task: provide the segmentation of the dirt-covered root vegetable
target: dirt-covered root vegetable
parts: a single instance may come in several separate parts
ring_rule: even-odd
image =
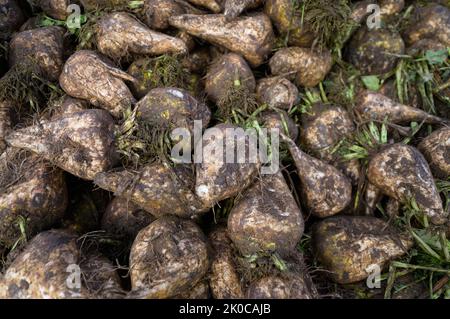
[[[397,230],[382,220],[374,217],[362,216],[335,216],[319,222],[314,225],[312,236],[314,254],[315,254],[318,260],[330,273],[330,277],[338,283],[344,284],[357,282],[365,279],[371,274],[376,266],[382,268],[391,260],[399,257],[407,253],[408,249],[412,247],[413,241],[405,235],[400,234]]]
[[[287,78],[280,76],[264,78],[258,81],[256,88],[256,93],[258,101],[263,104],[267,104],[268,106],[282,109],[289,110],[298,101],[299,93],[297,87],[291,82]]]
[[[368,120],[383,121],[387,118],[390,123],[399,124],[407,123],[415,121],[416,122],[422,122],[433,124],[437,124],[448,123],[448,120],[432,115],[420,109],[399,103],[391,99],[380,93],[363,90],[358,95],[356,99],[356,105],[354,109],[357,115],[363,120]]]
[[[362,27],[353,35],[352,39],[347,48],[346,57],[347,61],[351,63],[365,75],[374,75],[383,74],[393,70],[398,62],[398,55],[404,54],[405,49],[405,45],[400,35],[396,32],[385,29],[370,30],[366,27]]]
[[[260,253],[266,254],[277,253],[281,256],[286,256],[293,250],[298,243],[303,233],[304,227],[303,217],[300,209],[297,205],[281,172],[275,174],[263,175],[260,181],[257,182],[243,194],[243,196],[235,205],[231,211],[228,218],[228,234],[237,249],[245,256],[256,255]]]
[[[115,125],[112,117],[106,111],[97,109],[90,109],[79,112],[65,115],[49,121],[43,121],[36,125],[16,130],[9,134],[6,138],[7,143],[11,146],[28,150],[33,152],[52,162],[53,164],[74,175],[87,180],[93,180],[97,173],[108,171],[118,162],[118,156],[115,145]]]
[[[264,112],[261,116],[261,122],[264,127],[268,129],[277,129],[281,132],[283,132],[287,135],[293,140],[296,140],[298,136],[298,128],[296,124],[292,118],[290,118],[286,111],[278,110],[276,111],[268,111]]]
[[[15,258],[7,269],[0,284],[0,298],[17,299],[62,299],[85,298],[117,298],[123,295],[120,285],[120,280],[114,268],[106,258],[100,255],[84,254],[77,245],[77,237],[68,230],[50,230],[39,234],[32,239],[21,253]],[[77,270],[80,270],[80,281],[81,287],[77,287],[75,278]],[[71,273],[75,275],[74,279],[70,281]],[[72,282],[73,286],[67,284]]]
[[[233,93],[233,87],[237,86],[249,94],[255,92],[256,82],[252,71],[244,59],[240,55],[233,53],[229,53],[223,55],[215,61],[207,71],[205,83],[205,91],[207,94],[209,99],[216,103]]]
[[[200,10],[186,2],[182,0],[148,0],[144,2],[144,22],[151,28],[157,30],[166,30],[169,26],[169,19],[171,16],[175,16],[187,13],[196,14],[202,14],[201,10]]]
[[[132,82],[136,80],[126,73],[114,67],[112,63],[107,59],[93,51],[81,50],[73,54],[66,62],[63,68],[59,81],[62,89],[69,95],[73,97],[86,100],[94,106],[104,108],[116,117],[121,117],[130,106],[136,102],[135,99],[124,81],[128,81]]]
[[[201,149],[204,151],[196,159],[201,161],[196,166],[196,177],[195,192],[198,198],[207,206],[211,207],[220,201],[234,196],[238,194],[251,184],[258,173],[261,163],[259,157],[254,153],[255,137],[244,133],[243,131],[236,131],[237,127],[229,124],[220,124],[206,130],[201,140],[197,142],[196,149]],[[229,151],[233,152],[231,155]]]
[[[191,289],[173,297],[173,299],[186,299],[190,300],[201,299],[209,299],[210,295],[210,288],[207,281],[203,280],[198,283],[193,287]]]
[[[209,283],[212,295],[214,299],[240,299],[244,298],[244,293],[240,278],[235,266],[233,249],[225,227],[220,227],[211,232],[208,236],[214,252],[212,259],[209,277]]]
[[[206,48],[200,48],[190,52],[187,56],[182,59],[182,65],[192,72],[197,73],[201,75],[205,73],[205,71],[210,64],[211,58],[210,51]]]
[[[425,157],[426,158],[435,177],[446,178],[450,176],[450,128],[446,127],[435,131],[423,139],[418,146],[418,148]]]
[[[291,79],[295,79],[295,83],[299,86],[308,87],[313,87],[319,84],[325,77],[331,69],[332,65],[332,58],[331,54],[327,49],[320,52],[308,48],[292,47],[287,47],[279,50],[273,55],[269,62],[269,65],[272,75],[286,76]]]
[[[38,234],[28,243],[25,249],[12,263],[6,271],[3,277],[2,287],[0,290],[0,297],[18,299],[32,298],[61,299],[87,297],[87,291],[84,289],[69,288],[67,284],[67,279],[69,274],[67,270],[70,265],[76,265],[79,259],[80,255],[76,242],[76,236],[63,230],[52,230]]]
[[[75,113],[84,111],[84,110],[88,109],[89,105],[88,104],[85,100],[78,99],[65,95],[61,100],[60,102],[55,105],[55,109],[53,110],[52,119],[55,119],[60,117],[63,116]]]
[[[349,204],[352,198],[352,187],[350,179],[337,169],[323,161],[315,158],[301,151],[294,142],[283,134],[281,134],[282,139],[287,145],[297,168],[297,172],[300,178],[301,184],[301,190],[310,213],[321,218],[334,215],[345,209]]]
[[[263,0],[225,0],[224,5],[224,10],[223,14],[228,20],[232,20],[239,16],[239,15],[247,9],[253,8],[257,7],[263,3]]]
[[[5,138],[11,129],[11,112],[14,105],[15,104],[7,101],[0,101],[0,155],[6,149],[6,145]]]
[[[374,4],[375,3],[371,0],[362,0],[364,1],[359,1],[352,4],[352,12],[350,16],[351,19],[355,22],[359,24],[362,24],[363,20],[370,14],[369,7],[369,6]]]
[[[308,26],[302,19],[301,12],[295,8],[291,0],[266,0],[264,11],[270,18],[273,22],[277,30],[284,36],[288,36],[288,44],[293,46],[310,47],[314,40],[314,33],[309,30]]]
[[[411,56],[416,57],[420,57],[424,55],[428,51],[435,51],[433,52],[439,51],[446,50],[446,46],[438,40],[435,38],[426,38],[417,41],[412,44],[412,45],[408,47],[406,53]]]
[[[311,292],[303,277],[299,274],[286,272],[283,276],[271,275],[267,276],[255,281],[247,288],[246,297],[250,299],[313,299],[316,297]]]
[[[333,148],[343,139],[350,136],[355,130],[353,122],[348,112],[340,106],[315,103],[308,112],[302,116],[302,122],[300,135],[301,137],[301,142],[310,153],[320,159],[332,164],[338,168],[356,184],[359,178],[360,166],[358,160],[342,161],[333,153]]]
[[[355,131],[355,127],[349,113],[341,107],[336,105],[330,105],[319,103],[315,103],[308,112],[302,116],[301,135],[301,141],[304,146],[316,156],[327,161],[331,161],[333,156],[331,153],[333,147],[344,138],[349,136]]]
[[[450,46],[450,10],[448,7],[434,3],[432,3],[424,7],[418,7],[414,15],[415,17],[414,21],[412,21],[411,26],[404,32],[404,37],[407,44],[412,44],[424,38],[437,38],[440,42],[446,46]]]
[[[382,12],[380,12],[382,16],[391,16],[399,13],[404,9],[405,5],[405,0],[380,0],[379,3],[381,11]]]
[[[197,6],[201,6],[200,7],[206,8],[214,13],[219,13],[222,11],[221,0],[218,1],[214,0],[186,0],[189,2]]]
[[[109,191],[113,192],[118,196],[129,199],[140,207],[156,217],[160,217],[168,214],[173,215],[177,215],[184,218],[194,218],[199,216],[203,212],[207,211],[209,208],[202,205],[195,196],[190,184],[191,183],[192,175],[188,168],[178,165],[173,168],[157,163],[144,166],[140,171],[135,172],[126,170],[115,172],[101,173],[96,176],[95,183],[100,187]]]
[[[37,0],[37,5],[49,16],[55,19],[60,20],[66,20],[69,14],[67,11],[68,7],[71,3],[73,1],[67,0]]]
[[[101,223],[101,228],[115,237],[126,239],[134,239],[140,230],[144,228],[154,221],[155,217],[149,213],[143,210],[135,204],[132,201],[122,197],[116,197],[110,202],[102,216]]]
[[[202,128],[206,128],[210,120],[211,113],[207,105],[199,101],[191,95],[186,90],[175,88],[157,88],[150,91],[135,105],[138,113],[138,117],[145,121],[149,121],[157,126],[168,126],[170,125],[177,128],[186,128],[193,132],[195,119],[202,122]]]
[[[133,16],[125,12],[115,12],[104,16],[97,22],[95,30],[97,48],[100,52],[109,57],[115,59],[120,59],[132,53],[137,54],[159,55],[167,53],[186,53],[187,49],[186,44],[181,40],[177,38],[169,36],[165,34],[153,31]]]
[[[206,238],[199,227],[195,223],[172,216],[165,216],[157,220],[139,232],[132,246],[130,256],[130,273],[132,289],[131,296],[137,296],[141,298],[155,298],[159,299],[170,298],[188,291],[198,283],[206,274],[210,265],[209,255],[210,251]]]
[[[40,73],[50,80],[57,80],[61,72],[64,61],[63,60],[64,47],[63,42],[64,29],[62,27],[54,26],[50,26],[21,32],[14,35],[10,43],[9,64],[11,67],[18,64],[25,64],[37,67]]]
[[[119,299],[125,297],[125,292],[121,286],[121,281],[119,275],[111,262],[107,257],[95,252],[87,252],[80,257],[79,264],[83,278],[83,283],[90,294],[90,298],[111,299]]]
[[[24,15],[21,9],[16,0],[0,0],[0,11],[2,14],[0,17],[0,39],[8,39],[11,34],[15,31],[21,26],[25,19]]]
[[[53,167],[48,163],[27,152],[9,148],[0,156],[0,169],[1,173],[0,188],[0,246],[11,247],[25,239],[24,236],[32,236],[41,231],[49,228],[61,220],[67,206],[68,198],[65,180],[62,171]]]
[[[369,163],[367,176],[369,181],[378,188],[385,194],[403,203],[407,203],[414,201],[419,209],[435,224],[442,224],[446,222],[448,213],[444,211],[440,196],[436,186],[428,164],[423,155],[415,148],[411,146],[403,144],[395,144],[387,147],[371,158]]]
[[[270,19],[265,14],[260,13],[249,16],[240,17],[228,23],[223,15],[195,15],[189,14],[171,17],[168,22],[173,26],[214,44],[222,46],[236,53],[240,54],[254,67],[261,65],[266,59],[272,48],[273,40],[274,36]]]

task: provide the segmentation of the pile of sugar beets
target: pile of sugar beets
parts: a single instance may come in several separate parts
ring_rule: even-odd
[[[0,298],[441,298],[450,297],[450,198],[450,5],[448,1],[349,0],[27,0],[0,0]],[[204,152],[201,162],[184,163],[172,156],[173,146],[199,146],[218,150],[228,141],[224,133],[230,128],[253,129],[278,128],[280,168],[275,174],[264,174],[265,161],[248,162],[226,161],[226,152],[249,151],[251,144],[242,136],[224,153]],[[197,124],[201,120],[200,136],[190,141],[172,133],[175,127],[193,133]],[[268,157],[274,159],[274,136],[263,141],[270,151]]]

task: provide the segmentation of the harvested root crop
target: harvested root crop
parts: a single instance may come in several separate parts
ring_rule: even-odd
[[[6,138],[7,143],[11,146],[28,150],[33,152],[48,160],[57,166],[74,175],[84,179],[93,180],[97,173],[108,171],[118,162],[118,156],[115,145],[115,127],[113,119],[106,111],[97,109],[91,109],[66,115],[28,127],[16,130],[9,134]]]
[[[133,240],[137,236],[138,232],[147,226],[155,220],[155,217],[140,208],[130,200],[122,197],[117,197],[112,199],[105,211],[102,217],[101,224],[101,228],[115,237],[119,238],[123,238],[126,240]]]
[[[281,256],[288,255],[297,245],[303,233],[304,227],[304,223],[301,211],[297,205],[281,172],[280,172],[276,174],[265,175],[256,183],[243,194],[241,199],[235,205],[231,211],[228,218],[228,232],[229,236],[238,250],[245,256],[277,253]]]
[[[195,196],[190,184],[192,179],[189,168],[181,166],[169,167],[160,163],[155,163],[143,167],[139,172],[125,170],[98,174],[95,179],[95,184],[102,188],[115,193],[118,196],[129,199],[140,207],[156,217],[160,217],[168,214],[173,215],[177,215],[184,218],[194,218],[199,216],[203,212],[207,211],[210,208],[201,204]]]
[[[62,218],[68,203],[68,198],[65,180],[62,171],[53,167],[48,163],[27,152],[9,148],[0,157],[1,174],[0,185],[0,246],[11,248],[26,241],[28,237],[36,234],[57,224]]]
[[[49,16],[55,19],[60,20],[66,20],[69,14],[67,11],[69,5],[70,5],[71,1],[69,0],[37,0],[37,3],[40,8]]]
[[[295,83],[299,86],[307,87],[307,88],[316,86],[322,81],[331,69],[332,65],[332,57],[329,51],[326,50],[319,52],[307,48],[293,47],[279,49],[272,57],[269,62],[270,71],[273,75],[286,76],[290,79],[295,79]]]
[[[221,124],[205,130],[202,140],[198,141],[197,150],[200,146],[203,150],[200,163],[196,164],[196,181],[195,192],[197,196],[205,205],[211,207],[220,201],[237,195],[252,183],[261,165],[259,159],[255,156],[250,156],[252,138],[246,138],[246,134],[234,134],[236,127],[228,124]],[[236,158],[234,161],[227,160],[227,158]],[[231,145],[234,147],[226,147],[226,145]],[[241,154],[237,151],[243,151]]]
[[[256,89],[256,93],[258,101],[263,104],[265,103],[270,107],[282,109],[287,110],[291,109],[298,100],[299,94],[297,87],[291,82],[287,79],[283,77],[279,76],[264,78],[258,81]]]
[[[184,42],[180,39],[169,36],[165,34],[153,31],[147,27],[133,16],[125,12],[115,12],[104,16],[97,22],[95,31],[96,37],[96,44],[99,51],[103,54],[115,60],[122,58],[132,53],[137,54],[142,54],[157,55],[175,53],[187,53],[187,48]]]
[[[197,225],[190,221],[183,220],[173,216],[165,216],[155,221],[140,232],[133,243],[130,256],[130,272],[132,287],[131,295],[136,295],[142,298],[169,298],[188,291],[198,283],[206,274],[210,265],[209,256],[209,248],[205,236]]]
[[[355,130],[355,127],[349,113],[341,107],[336,105],[329,105],[316,102],[302,118],[301,135],[301,143],[313,156],[332,164],[343,171],[347,176],[351,178],[353,183],[357,183],[360,166],[358,160],[342,161],[337,154],[333,152],[335,147],[344,139],[351,136]]]
[[[414,201],[418,207],[430,220],[433,224],[443,224],[447,222],[448,218],[448,213],[444,211],[441,200],[428,164],[423,155],[415,148],[411,146],[402,144],[395,144],[387,147],[371,158],[369,163],[367,176],[370,182],[381,190],[385,194],[403,203]]]
[[[363,91],[358,95],[355,110],[355,111],[362,120],[384,121],[385,119],[391,123],[398,124],[402,124],[412,122],[422,122],[436,124],[448,123],[448,120],[432,115],[420,109],[399,103],[379,93],[367,91]]]
[[[211,264],[209,279],[209,283],[213,297],[216,299],[240,299],[244,298],[244,294],[242,284],[233,259],[233,250],[231,241],[228,236],[227,229],[224,227],[219,227],[212,232],[209,236],[209,239],[214,251]]]
[[[408,249],[412,247],[413,242],[408,236],[400,234],[388,224],[381,220],[373,217],[351,216],[335,216],[319,222],[313,227],[313,243],[314,251],[319,261],[330,273],[330,277],[338,283],[344,284],[357,282],[363,280],[369,276],[375,265],[382,269],[389,261],[407,253]]]
[[[347,60],[351,63],[365,75],[374,75],[383,74],[392,71],[395,67],[398,61],[398,55],[404,54],[405,49],[405,45],[401,37],[398,33],[384,29],[370,30],[365,27],[359,30],[353,37],[347,49]]]
[[[21,32],[16,34],[12,39],[10,45],[9,64],[11,67],[18,64],[30,64],[37,65],[38,70],[49,80],[57,80],[61,72],[63,64],[63,52],[64,54],[63,41],[64,29],[60,27],[50,26]]]
[[[250,299],[315,299],[303,277],[294,273],[285,273],[283,277],[275,275],[264,277],[252,283],[247,290],[246,297]]]
[[[2,12],[2,16],[0,18],[0,39],[5,39],[9,38],[11,34],[19,28],[25,19],[24,15],[16,0],[2,0],[0,3],[0,11]]]
[[[261,122],[265,128],[270,129],[275,129],[289,136],[292,140],[296,140],[299,132],[298,128],[296,124],[289,116],[285,111],[280,110],[278,111],[268,111],[264,112],[261,116]]]
[[[214,44],[222,46],[236,53],[240,54],[254,67],[261,65],[266,59],[272,48],[273,34],[272,26],[269,18],[263,14],[255,14],[250,16],[240,17],[228,23],[223,15],[198,15],[187,14],[169,18],[169,23],[173,26]]]
[[[102,257],[90,258],[84,261],[85,257],[80,252],[75,235],[65,230],[51,230],[39,234],[28,243],[24,250],[9,266],[0,282],[0,297],[11,299],[62,299],[118,297],[121,293],[119,279],[111,264]],[[76,271],[77,266],[81,268],[82,276],[81,288],[69,287],[67,283],[69,274],[68,270]]]
[[[435,177],[439,177],[444,179],[450,176],[450,128],[446,127],[435,131],[423,139],[419,145],[418,144],[418,148],[425,157],[426,158]]]
[[[203,14],[203,11],[182,0],[149,0],[144,2],[144,9],[143,7],[144,15],[144,21],[151,29],[160,30],[164,30],[169,28],[170,26],[168,21],[171,16],[175,16],[188,13],[189,14]]]
[[[351,181],[342,173],[334,167],[301,151],[293,141],[284,135],[282,135],[283,140],[287,145],[296,166],[301,182],[301,189],[307,206],[311,214],[322,218],[334,215],[345,209],[350,203],[352,196],[352,190]]]
[[[225,0],[223,7],[224,7],[224,11],[223,13],[225,17],[229,20],[232,20],[238,17],[241,13],[247,9],[255,8],[262,4],[264,2],[261,0]]]
[[[422,39],[436,37],[440,42],[446,46],[450,46],[450,8],[435,3],[431,3],[424,7],[416,9],[415,15],[415,20],[411,22],[411,25],[405,33],[405,40],[408,44],[412,44]]]
[[[290,0],[266,0],[264,11],[270,18],[281,35],[287,38],[288,44],[293,46],[310,47],[314,40],[314,33],[310,30],[310,26],[304,23],[303,24],[301,12],[298,11]]]
[[[112,63],[107,59],[93,51],[81,50],[75,53],[67,60],[65,64],[59,80],[62,88],[67,94],[73,97],[86,100],[94,106],[104,108],[116,117],[121,117],[125,111],[135,103],[135,99],[126,85],[124,81],[128,81],[132,82],[136,80],[126,73],[114,67]]]

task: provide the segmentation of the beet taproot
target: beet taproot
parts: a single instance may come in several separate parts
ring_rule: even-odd
[[[332,65],[332,57],[329,51],[317,52],[311,49],[296,47],[287,47],[279,50],[273,55],[269,62],[269,65],[272,75],[286,76],[290,79],[294,79],[297,85],[309,88],[318,85],[325,77],[331,69]]]
[[[400,35],[396,32],[384,29],[369,30],[367,27],[363,27],[355,33],[347,48],[346,59],[365,75],[377,75],[386,73],[394,69],[398,61],[398,55],[404,54],[405,50],[405,45]]]
[[[208,237],[214,251],[212,258],[209,279],[209,283],[213,298],[218,299],[240,299],[244,298],[244,292],[240,278],[235,265],[233,254],[234,254],[231,241],[228,236],[226,227],[219,227],[211,232]]]
[[[274,36],[270,19],[265,15],[260,13],[249,16],[240,17],[228,23],[223,15],[199,15],[187,14],[178,16],[174,16],[169,19],[169,23],[173,26],[214,44],[222,46],[238,54],[240,54],[254,67],[261,65],[264,62],[271,50]]]
[[[265,175],[242,195],[242,198],[235,204],[228,217],[228,235],[236,247],[244,256],[248,256],[263,253],[277,253],[282,256],[288,255],[297,245],[303,233],[304,227],[303,217],[300,209],[297,205],[281,172],[275,174]]]
[[[199,154],[199,163],[196,164],[196,179],[195,192],[197,196],[205,205],[211,207],[216,203],[220,201],[234,196],[242,191],[252,183],[261,165],[259,158],[253,158],[255,154],[250,154],[254,140],[246,134],[239,134],[236,130],[237,127],[229,124],[220,124],[206,130],[205,131],[202,138],[198,143],[197,148],[203,150],[202,154]],[[227,158],[233,159],[231,162]]]
[[[160,299],[172,297],[187,291],[196,285],[206,274],[210,265],[210,250],[205,236],[201,230],[195,223],[172,216],[166,216],[158,219],[139,232],[133,244],[130,255],[130,273],[132,288],[131,294],[144,298],[155,298]]]
[[[435,131],[423,139],[418,146],[418,148],[425,157],[426,158],[435,177],[439,177],[444,179],[450,176],[450,128],[446,127]]]
[[[301,183],[301,190],[305,200],[305,203],[311,214],[322,218],[334,215],[342,211],[349,205],[352,198],[352,188],[350,179],[334,167],[321,160],[315,158],[301,151],[295,143],[289,138],[282,134],[282,139],[287,145],[290,153],[294,161]]]
[[[127,240],[134,240],[140,230],[144,228],[154,221],[155,217],[140,208],[130,200],[122,197],[117,197],[112,199],[102,216],[101,223],[101,229],[105,230],[109,234],[113,235],[115,237]]]
[[[294,105],[294,104],[298,102],[299,96],[298,88],[291,82],[287,79],[283,77],[279,76],[270,77],[261,79],[257,82],[256,91],[257,98],[260,103],[264,103],[271,107],[287,110],[291,109]]]
[[[412,247],[413,241],[406,235],[400,234],[388,224],[382,220],[374,217],[358,216],[334,216],[314,224],[312,236],[314,252],[321,264],[330,272],[329,275],[335,282],[343,284],[358,282],[365,279],[370,275],[371,267],[375,265],[382,269],[391,260],[401,256],[407,253],[408,249]]]
[[[183,41],[174,37],[169,36],[165,34],[153,31],[146,26],[132,15],[125,12],[115,12],[101,17],[97,23],[95,32],[96,38],[96,44],[99,52],[113,59],[117,60],[124,57],[129,53],[140,54],[159,55],[167,53],[187,53],[187,47]]]
[[[65,63],[59,81],[62,89],[69,95],[73,97],[86,100],[94,106],[104,108],[116,117],[121,117],[126,110],[133,105],[136,101],[124,81],[128,81],[132,82],[136,80],[126,73],[114,67],[109,60],[93,51],[83,50],[79,50],[72,55]]]
[[[0,297],[11,299],[60,299],[99,298],[117,298],[123,294],[120,285],[118,276],[110,262],[103,257],[83,255],[77,243],[77,237],[72,233],[66,230],[50,230],[39,234],[28,243],[24,250],[11,264],[7,269],[0,283]],[[79,270],[79,279],[75,278],[77,270]]]
[[[69,172],[74,175],[84,179],[93,180],[97,173],[107,171],[113,167],[118,161],[119,157],[116,151],[115,140],[115,125],[113,119],[107,111],[96,109],[89,109],[83,111],[65,115],[52,120],[44,120],[35,125],[16,130],[10,133],[6,138],[6,142],[13,147],[22,148],[33,152],[48,160],[55,165]]]
[[[403,203],[414,200],[419,208],[425,215],[429,217],[431,222],[435,224],[442,224],[448,221],[448,212],[445,212],[433,177],[428,164],[424,157],[415,147],[399,143],[386,147],[370,159],[367,176],[370,182],[381,190],[385,194]]]
[[[357,96],[356,101],[355,111],[360,118],[368,121],[373,120],[383,122],[386,118],[390,123],[397,124],[402,124],[410,122],[422,122],[436,124],[448,123],[447,119],[440,118],[426,112],[421,109],[399,103],[379,93],[366,90],[362,90]]]
[[[0,157],[1,172],[0,189],[0,246],[11,248],[25,240],[27,236],[32,236],[41,231],[49,228],[60,222],[68,204],[68,197],[65,179],[63,172],[29,152],[8,148]]]
[[[113,192],[118,196],[129,199],[140,207],[156,217],[160,217],[168,214],[175,215],[186,218],[195,218],[210,208],[202,204],[196,196],[190,184],[192,184],[192,174],[187,167],[178,165],[173,168],[163,164],[158,163],[154,163],[145,166],[138,171],[124,170],[114,172],[100,173],[97,175],[94,181],[98,186],[109,191]]]
[[[0,17],[0,39],[8,39],[12,34],[15,31],[20,27],[25,20],[25,17],[21,9],[16,0],[2,0],[0,3],[0,9],[2,13]]]

